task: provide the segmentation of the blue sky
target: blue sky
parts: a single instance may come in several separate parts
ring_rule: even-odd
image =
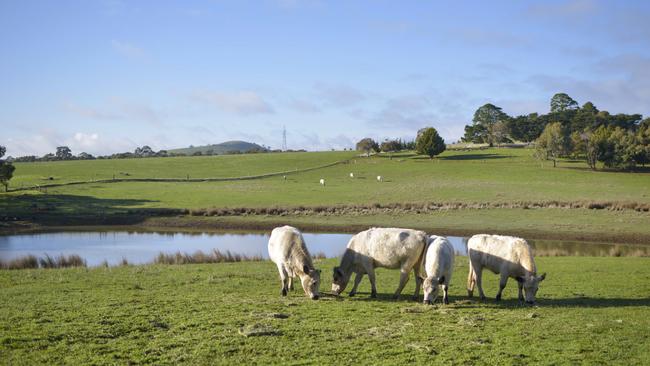
[[[286,124],[289,148],[315,150],[350,147],[361,138],[413,138],[419,127],[435,126],[448,143],[459,139],[477,107],[490,101],[512,115],[547,111],[552,94],[565,91],[581,104],[591,100],[601,111],[650,114],[650,2],[577,0],[533,2],[523,1],[324,1],[312,0],[218,1],[20,1],[0,0],[0,145],[7,146],[9,155],[45,154],[60,145],[69,145],[75,154],[83,151],[100,154],[134,150],[136,146],[149,145],[156,150],[240,139],[280,148],[283,128]]]

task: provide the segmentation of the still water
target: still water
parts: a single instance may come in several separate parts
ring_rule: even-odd
[[[267,248],[269,233],[243,233],[221,232],[199,233],[100,231],[84,232],[75,231],[69,232],[26,234],[0,236],[0,260],[7,260],[30,254],[40,257],[46,254],[52,256],[76,254],[84,258],[89,266],[96,266],[105,261],[112,265],[117,264],[124,258],[130,263],[135,264],[152,262],[159,252],[170,253],[180,252],[193,253],[199,250],[206,252],[216,249],[244,255],[268,257]],[[621,255],[650,256],[650,246],[642,245],[605,244],[577,242],[541,241],[529,241],[535,249],[536,255],[607,256]],[[336,257],[342,254],[352,234],[314,233],[303,233],[304,237],[311,254],[323,253],[328,257]],[[456,250],[457,255],[466,255],[466,238],[458,237],[448,237]]]

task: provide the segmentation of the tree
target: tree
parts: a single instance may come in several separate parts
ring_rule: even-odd
[[[503,142],[508,142],[510,141],[507,136],[508,136],[508,129],[507,125],[504,121],[500,121],[496,123],[495,123],[493,127],[493,135],[494,141],[498,144],[502,143]]]
[[[650,119],[647,119],[643,121],[648,123],[646,124],[642,123],[637,130],[636,137],[635,160],[637,164],[641,164],[643,167],[646,164],[650,163]]]
[[[393,152],[401,150],[402,146],[402,145],[399,141],[395,140],[385,140],[380,146],[380,150],[383,152]]]
[[[82,152],[78,154],[77,157],[79,160],[92,160],[96,158],[94,156],[90,154],[85,152]]]
[[[439,135],[435,128],[430,127],[420,131],[423,132],[418,134],[416,141],[416,150],[418,154],[427,155],[431,160],[435,156],[445,151],[446,147],[443,139]]]
[[[568,140],[560,122],[554,122],[554,123],[548,124],[540,136],[535,142],[535,156],[541,160],[553,160],[553,166],[556,167],[556,160],[567,152]]]
[[[155,156],[155,152],[152,149],[152,148],[146,145],[145,146],[136,148],[135,152],[133,153],[138,157],[148,157]]]
[[[636,138],[633,132],[616,126],[611,132],[608,139],[609,143],[608,147],[612,149],[611,154],[605,155],[609,158],[603,161],[606,167],[629,170],[634,168],[636,165],[635,157],[636,149]]]
[[[503,122],[508,119],[508,115],[502,112],[501,108],[489,103],[480,107],[475,111],[473,119],[474,128],[469,130],[475,135],[470,139],[473,141],[479,140],[484,143],[489,143],[491,147],[495,143],[494,126],[499,122]],[[481,126],[481,128],[476,128],[477,126]]]
[[[372,151],[378,152],[379,151],[379,147],[378,143],[371,138],[365,138],[361,140],[356,144],[356,150],[365,152],[368,156]]]
[[[587,142],[589,137],[588,133],[575,131],[570,134],[571,156],[574,158],[585,158],[587,151]]]
[[[551,98],[550,105],[550,113],[563,112],[569,110],[578,110],[578,103],[565,93],[557,93]]]
[[[15,169],[15,166],[9,162],[5,160],[0,159],[0,184],[4,185],[5,189],[5,192],[8,191],[9,182],[13,176],[13,173]],[[2,158],[6,152],[6,148],[4,146],[0,146],[0,158]]]
[[[61,147],[57,147],[56,153],[55,155],[58,160],[69,160],[73,158],[73,156],[69,147],[65,146],[59,146]]]
[[[588,139],[586,145],[586,154],[587,162],[591,169],[595,170],[597,161],[602,161],[607,153],[610,149],[609,144],[609,130],[604,126],[600,126],[594,131],[588,134]]]

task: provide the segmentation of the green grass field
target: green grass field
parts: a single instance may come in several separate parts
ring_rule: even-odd
[[[78,185],[49,189],[47,193],[89,196],[105,199],[124,199],[147,200],[146,207],[194,208],[216,206],[322,205],[375,202],[379,203],[437,201],[495,202],[559,200],[564,201],[594,200],[650,203],[650,173],[637,173],[590,171],[583,162],[565,162],[555,169],[548,162],[543,166],[532,158],[530,149],[493,149],[465,152],[447,151],[434,161],[410,154],[395,155],[392,160],[384,156],[369,158],[352,158],[350,163],[289,176],[286,182],[280,177],[233,182],[171,183],[133,182]],[[318,153],[265,154],[204,157],[135,159],[17,164],[13,186],[32,185],[40,183],[88,180],[92,177],[110,179],[115,172],[129,172],[131,178],[184,178],[188,174],[193,178],[246,176],[318,166],[353,157],[353,152],[324,152]],[[322,177],[327,181],[323,188],[318,183]],[[46,181],[43,177],[55,176],[55,181]],[[376,181],[377,175],[383,176],[383,184]],[[355,173],[355,178],[351,179],[348,173]]]
[[[365,278],[356,298],[324,298],[318,301],[307,300],[298,290],[285,298],[279,297],[279,281],[275,266],[270,262],[172,266],[156,265],[82,269],[0,271],[0,364],[238,364],[477,364],[598,364],[647,365],[650,361],[650,297],[650,258],[538,257],[538,270],[549,273],[539,290],[537,307],[522,306],[516,300],[516,285],[512,281],[505,290],[503,302],[468,300],[465,289],[467,257],[458,257],[451,285],[449,306],[426,306],[409,300],[414,286],[412,278],[399,301],[389,299],[398,282],[398,271],[378,270],[379,299],[369,299],[369,283]],[[331,270],[338,260],[329,259],[315,262],[323,271],[322,291],[328,291],[331,284]],[[497,276],[485,272],[485,292],[492,298],[497,290]],[[251,329],[268,331],[270,335],[244,336]]]
[[[48,188],[46,192],[20,191],[0,195],[0,212],[45,223],[76,217],[73,224],[84,224],[84,220],[112,214],[123,215],[135,209],[195,209],[221,207],[279,207],[386,204],[399,203],[444,202],[506,204],[526,201],[539,202],[610,202],[650,205],[650,173],[644,171],[635,173],[588,170],[583,162],[561,161],[558,168],[534,160],[530,149],[488,149],[468,151],[448,151],[432,161],[409,153],[395,154],[392,159],[384,155],[369,158],[355,157],[353,152],[290,153],[197,157],[108,160],[17,164],[13,186],[55,183],[112,177],[113,173],[128,172],[130,178],[183,177],[188,174],[193,178],[246,176],[313,167],[348,159],[349,163],[288,175],[286,180],[279,176],[241,181],[205,182],[144,182],[92,183]],[[464,230],[502,232],[518,234],[538,233],[570,234],[574,240],[584,235],[612,237],[611,233],[620,233],[620,242],[634,236],[639,243],[650,237],[650,215],[646,212],[551,208],[527,210],[517,208],[448,210],[427,215],[409,214],[392,215],[371,214],[346,215],[336,218],[319,216],[279,217],[274,219],[314,227],[339,224],[416,226],[460,233]],[[229,222],[245,224],[271,222],[274,217],[259,216],[233,217]],[[327,181],[324,187],[318,183],[322,177]],[[383,183],[376,180],[378,174],[384,178]],[[54,181],[43,179],[52,176]],[[215,225],[224,220],[214,220]],[[119,222],[129,223],[128,218]]]

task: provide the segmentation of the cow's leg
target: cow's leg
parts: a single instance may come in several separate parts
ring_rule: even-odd
[[[473,297],[473,293],[474,289],[476,283],[475,272],[471,263],[470,261],[469,266],[469,270],[467,282],[467,289],[468,297]]]
[[[409,273],[408,271],[400,270],[400,280],[399,285],[394,295],[393,294],[393,299],[398,299],[409,278]]]
[[[289,276],[283,265],[279,264],[277,265],[280,276],[282,286],[281,290],[281,294],[282,296],[286,296],[287,295],[288,285],[288,278]]]
[[[444,304],[448,305],[449,304],[448,293],[448,288],[449,288],[447,284],[446,283],[443,287],[444,297],[443,295],[443,300]]]
[[[474,270],[476,286],[478,287],[480,299],[485,301],[486,297],[482,287],[482,267],[476,267],[475,265]]]
[[[374,268],[370,267],[366,268],[366,270],[369,280],[371,284],[371,298],[375,298],[377,297],[376,280]]]
[[[518,287],[518,298],[520,302],[524,302],[525,299],[523,295],[523,283],[517,281]]]
[[[289,275],[288,278],[288,289],[289,291],[293,291],[294,290],[293,281],[293,276]]]
[[[413,300],[416,301],[418,301],[420,291],[423,280],[422,279],[419,275],[419,272],[417,268],[414,268],[413,271],[415,277],[416,285],[415,292],[413,296]]]
[[[504,273],[507,271],[502,271],[500,277],[499,289],[498,292],[496,296],[496,301],[500,301],[501,299],[503,290],[506,286],[508,278],[508,275]]]
[[[362,279],[363,275],[363,273],[361,272],[357,272],[355,276],[353,287],[349,294],[350,297],[352,297],[356,295],[357,290],[358,286]]]

